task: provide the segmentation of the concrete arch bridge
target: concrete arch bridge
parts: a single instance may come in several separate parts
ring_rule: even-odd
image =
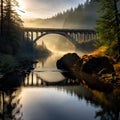
[[[97,40],[98,39],[98,35],[97,34],[94,30],[90,29],[65,29],[49,28],[24,28],[24,35],[23,37],[28,39],[32,41],[33,41],[34,44],[43,37],[50,34],[56,34],[61,35],[65,37],[76,46],[82,42],[87,41],[93,40]]]

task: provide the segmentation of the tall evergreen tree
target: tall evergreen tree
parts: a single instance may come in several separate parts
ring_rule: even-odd
[[[15,8],[18,7],[19,7],[18,4],[19,3],[15,0],[4,0],[3,13],[4,13],[3,16],[3,22],[1,22],[2,25],[0,26],[3,26],[4,30],[3,34],[2,43],[6,44],[6,48],[5,49],[1,43],[1,51],[6,53],[9,54],[16,54],[17,51],[19,47],[19,44],[22,38],[22,21]]]
[[[118,8],[118,3],[119,5],[120,0],[94,0],[98,2],[99,2],[100,6],[100,11],[99,9],[100,15],[99,20],[97,22],[97,32],[99,33],[100,41],[96,44],[100,46],[104,45],[108,46],[108,54],[112,55],[116,55],[113,57],[117,57],[117,59],[120,55],[120,15],[119,11],[120,12]]]

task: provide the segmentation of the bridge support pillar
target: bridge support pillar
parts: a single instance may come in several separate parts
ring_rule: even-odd
[[[38,36],[38,32],[36,32],[36,38],[38,38],[39,34]]]
[[[34,40],[33,37],[33,32],[31,32],[31,40],[33,41]]]
[[[31,85],[33,85],[34,78],[33,77],[33,73],[31,73]]]
[[[26,33],[27,41],[29,38],[29,32]]]

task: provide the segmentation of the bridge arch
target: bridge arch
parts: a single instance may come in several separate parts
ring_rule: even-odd
[[[32,41],[35,43],[43,37],[47,35],[54,34],[60,35],[66,38],[72,43],[75,45],[77,44],[76,40],[74,38],[67,34],[63,32],[53,32],[55,33],[49,32],[45,32],[47,33],[44,33],[39,36],[35,39]]]

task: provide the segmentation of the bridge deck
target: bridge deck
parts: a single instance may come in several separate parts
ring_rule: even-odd
[[[69,29],[55,28],[26,28],[28,27],[22,29],[27,32],[27,31],[36,32],[58,32],[56,31],[63,32],[96,32],[92,29]]]

